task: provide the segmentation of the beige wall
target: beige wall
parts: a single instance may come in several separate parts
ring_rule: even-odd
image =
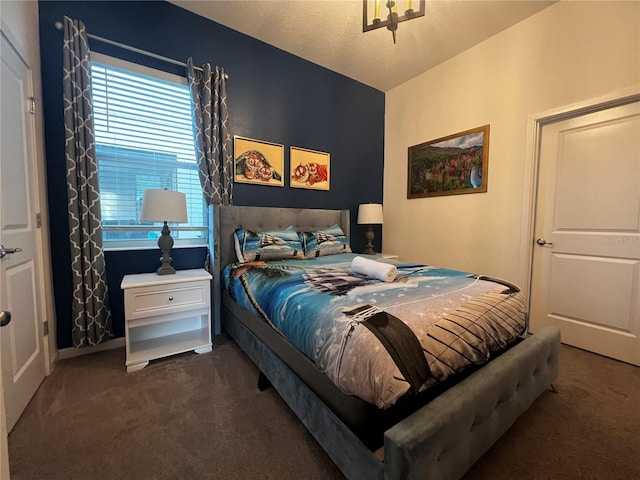
[[[527,267],[525,235],[531,219],[525,212],[531,189],[531,155],[526,148],[529,118],[537,114],[628,90],[640,86],[640,2],[561,2],[550,7],[387,93],[386,100],[383,251],[398,254],[404,259],[502,277],[526,285]],[[407,147],[486,124],[491,126],[487,193],[407,199]]]

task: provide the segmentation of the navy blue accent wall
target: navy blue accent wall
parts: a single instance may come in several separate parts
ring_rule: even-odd
[[[351,209],[352,247],[356,252],[364,250],[364,227],[356,224],[357,208],[360,203],[382,202],[384,138],[384,93],[175,6],[165,2],[111,2],[41,1],[39,5],[47,174],[57,327],[57,343],[59,348],[71,347],[70,320],[71,279],[68,231],[62,93],[62,33],[53,26],[66,15],[83,21],[89,33],[181,61],[191,56],[197,66],[206,62],[224,67],[230,78],[227,84],[230,133],[285,145],[285,176],[289,170],[289,147],[293,145],[331,153],[331,191],[291,189],[287,179],[284,188],[241,184],[234,185],[234,204],[285,207]],[[123,295],[119,287],[123,274],[155,271],[158,265],[159,250],[110,251],[105,254],[115,334],[121,337],[124,333]],[[182,75],[184,69],[90,39],[91,50]],[[174,267],[181,269],[202,267],[207,252],[204,248],[173,249]],[[376,250],[380,250],[381,230],[376,230]]]

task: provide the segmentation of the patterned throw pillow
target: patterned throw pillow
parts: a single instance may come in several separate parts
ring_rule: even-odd
[[[272,260],[281,259],[304,258],[303,248],[296,231],[293,226],[289,226],[286,230],[267,230],[256,232],[243,229],[236,229],[234,233],[234,239],[236,254],[238,261],[242,263],[258,260]]]
[[[305,253],[305,258],[309,258],[342,253],[352,253],[347,239],[343,231],[338,224],[328,228],[300,233],[300,237]]]

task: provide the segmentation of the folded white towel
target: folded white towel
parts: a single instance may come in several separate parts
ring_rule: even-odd
[[[397,270],[396,266],[391,264],[380,262],[362,257],[357,256],[352,260],[351,269],[355,272],[387,282],[393,282],[395,279],[397,274]]]

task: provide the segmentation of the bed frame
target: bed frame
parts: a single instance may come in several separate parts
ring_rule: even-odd
[[[236,305],[220,287],[220,273],[214,275],[214,320],[218,332],[221,325],[255,363],[259,369],[316,439],[349,480],[459,479],[486,452],[550,385],[557,376],[559,367],[560,333],[556,327],[548,327],[525,339],[385,432],[383,447],[373,452],[353,433],[328,405],[336,406],[336,387],[306,358],[263,321]],[[349,210],[292,209],[264,207],[214,207],[215,240],[214,265],[217,273],[236,258],[231,234],[237,228],[256,230],[288,227],[293,224],[298,229],[311,230],[339,224],[349,237]],[[350,403],[347,396],[338,393],[342,402]],[[348,405],[342,418],[349,413]]]

